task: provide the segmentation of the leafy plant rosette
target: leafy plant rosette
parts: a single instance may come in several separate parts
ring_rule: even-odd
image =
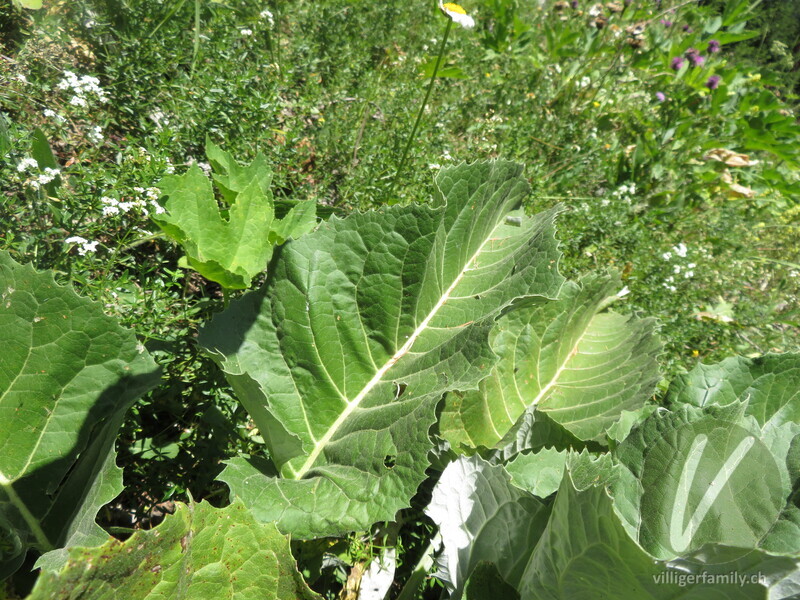
[[[529,189],[518,165],[498,160],[443,169],[436,180],[438,196],[426,205],[393,206],[325,221],[314,231],[285,244],[274,256],[264,285],[234,301],[202,330],[199,342],[217,361],[266,442],[267,455],[232,457],[222,475],[235,500],[224,520],[212,509],[198,508],[198,523],[213,530],[208,541],[192,545],[192,506],[162,526],[170,557],[161,562],[142,554],[150,574],[128,570],[111,587],[147,599],[159,590],[164,572],[183,574],[176,591],[187,582],[211,595],[243,582],[231,560],[244,552],[228,529],[241,520],[256,532],[262,522],[265,536],[246,547],[270,548],[265,558],[288,574],[284,584],[259,583],[260,594],[303,593],[281,534],[306,539],[341,535],[394,519],[433,472],[431,501],[426,511],[439,528],[438,577],[455,597],[575,598],[702,598],[712,592],[723,598],[791,598],[798,588],[797,442],[799,357],[790,355],[735,360],[696,369],[672,384],[662,406],[650,403],[658,379],[656,321],[610,310],[623,295],[617,274],[588,274],[578,282],[565,282],[558,271],[559,253],[554,233],[555,208],[529,217],[517,208]],[[86,574],[98,554],[72,547],[67,567],[40,580],[41,591],[105,585],[107,568],[120,574],[127,550],[110,559],[114,544],[100,555],[104,569]]]

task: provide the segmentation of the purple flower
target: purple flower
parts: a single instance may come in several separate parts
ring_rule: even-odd
[[[683,25],[682,30],[687,33],[691,33],[693,32],[692,28],[688,25]]]
[[[666,19],[661,19],[660,22],[665,28],[667,28],[671,27],[673,23],[670,21]]]
[[[713,39],[709,41],[707,51],[711,54],[716,53],[720,51],[720,43],[717,39]]]
[[[572,9],[577,9],[578,7],[578,0],[571,0],[570,5]]]
[[[689,48],[685,54],[686,57],[694,67],[702,66],[705,61],[705,57],[701,56],[697,50],[693,48]]]
[[[661,103],[665,102],[666,100],[666,96],[662,91],[661,93],[660,91],[655,93],[656,100]]]
[[[711,90],[717,89],[722,78],[718,75],[713,75],[708,78],[705,84],[706,87]]]
[[[675,56],[671,61],[670,65],[673,70],[678,71],[683,67],[684,63],[684,59],[679,56]]]

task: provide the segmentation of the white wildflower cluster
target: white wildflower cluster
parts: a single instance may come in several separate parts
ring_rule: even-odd
[[[85,136],[93,143],[98,145],[103,142],[104,137],[102,129],[100,126],[95,126],[89,128]]]
[[[84,256],[88,253],[95,253],[99,244],[99,241],[89,241],[80,236],[72,236],[64,240],[64,243],[68,245],[74,244],[78,246],[78,251],[79,255]]]
[[[158,188],[152,187],[148,188],[134,187],[133,190],[140,196],[129,200],[119,200],[115,198],[105,196],[100,199],[103,206],[102,211],[104,216],[115,216],[128,213],[135,210],[144,216],[148,216],[151,210],[157,214],[161,214],[165,212],[164,208],[157,202],[160,194]]]
[[[261,11],[259,17],[267,21],[270,27],[273,27],[275,23],[273,13],[267,9]]]
[[[240,29],[240,34],[244,37],[252,36],[253,34],[253,30],[248,28],[244,28]]]
[[[34,159],[29,157],[21,159],[16,168],[19,174],[30,173],[30,177],[23,184],[33,189],[37,189],[52,182],[60,175],[61,170],[47,167],[40,173],[36,173],[39,171],[39,163]]]
[[[61,90],[70,90],[73,95],[69,102],[71,105],[85,108],[89,106],[89,99],[94,98],[103,103],[108,101],[107,93],[100,87],[98,78],[86,75],[80,76],[68,70],[64,72],[64,78],[57,84],[57,88]]]
[[[34,189],[38,189],[42,186],[49,184],[60,175],[60,170],[51,168],[44,168],[44,172],[26,181],[26,185],[28,185]]]
[[[582,88],[588,87],[591,83],[591,78],[587,76],[583,76],[580,80],[579,79],[578,86]]]
[[[607,207],[614,201],[620,201],[630,205],[632,202],[632,198],[636,192],[636,187],[635,183],[631,183],[630,185],[624,184],[612,192],[610,198],[605,198],[599,203],[603,207]],[[604,194],[606,190],[602,190]]]
[[[210,164],[203,162],[198,161],[192,157],[187,160],[186,164],[190,167],[195,164],[203,171],[206,176],[209,176],[211,173],[212,168],[211,168]]]
[[[24,158],[18,163],[17,167],[17,171],[20,173],[31,170],[38,170],[39,166],[37,161],[35,159],[28,157],[29,158]]]
[[[63,123],[66,119],[51,109],[45,109],[43,112],[43,116],[47,117],[52,119],[58,123]]]
[[[154,122],[157,131],[161,131],[165,126],[169,125],[170,121],[168,117],[161,110],[153,112],[148,117]],[[140,152],[144,149],[140,148]]]
[[[671,251],[664,252],[661,257],[666,261],[671,261],[675,258],[675,264],[673,264],[673,274],[667,277],[661,285],[671,292],[677,291],[676,283],[680,280],[681,276],[685,279],[691,279],[694,275],[694,270],[697,265],[692,261],[682,265],[678,259],[684,259],[688,257],[689,248],[682,242],[677,245],[672,247]]]

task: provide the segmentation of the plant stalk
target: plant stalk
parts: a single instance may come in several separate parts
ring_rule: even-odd
[[[423,101],[421,105],[411,132],[389,188],[389,197],[393,192],[397,182],[405,166],[406,159],[413,143],[419,126],[432,91],[444,53],[447,41],[452,25],[452,20],[448,18],[445,30],[434,67]]]

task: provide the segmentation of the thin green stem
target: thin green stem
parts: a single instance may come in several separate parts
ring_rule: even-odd
[[[419,126],[432,91],[444,53],[447,41],[452,25],[452,20],[448,18],[444,34],[433,70],[423,101],[421,105],[411,132],[389,188],[389,196],[391,197],[397,182],[404,168],[407,157],[416,135]]]
[[[195,8],[194,37],[192,61],[190,69],[190,79],[192,79],[195,68],[199,52],[200,44],[200,29],[201,21],[200,0],[195,0]]]
[[[176,3],[171,10],[145,38],[146,40],[152,38],[167,21],[176,13],[182,8],[186,1],[187,0],[180,0],[180,2]]]
[[[223,286],[222,288],[223,300],[223,308],[227,308],[230,302],[231,294],[230,290],[227,288]]]

